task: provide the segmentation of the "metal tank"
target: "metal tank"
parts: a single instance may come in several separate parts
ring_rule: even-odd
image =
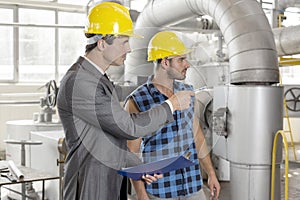
[[[13,120],[11,121],[7,121],[6,123],[7,139],[18,140],[31,140],[31,131],[42,131],[59,130],[63,130],[62,124],[58,122],[45,123],[37,123],[32,120]],[[21,161],[21,156],[20,145],[6,144],[6,156],[7,160],[13,160],[15,163],[20,165]],[[32,164],[31,151],[32,147],[30,145],[26,145],[25,148],[26,166],[29,167],[35,167]]]
[[[230,161],[230,181],[231,199],[237,200],[238,199],[265,200],[270,199],[271,190],[271,163],[273,139],[277,131],[282,129],[283,125],[283,88],[274,86],[259,86],[247,85],[237,86],[232,85],[228,86],[218,86],[214,88],[213,121],[213,143],[217,146],[213,150],[215,154]],[[278,146],[276,166],[276,190],[275,198],[280,200],[280,165],[282,158],[281,146]]]

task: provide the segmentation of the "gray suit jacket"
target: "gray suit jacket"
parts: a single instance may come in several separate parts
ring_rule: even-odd
[[[96,185],[107,184],[100,181],[102,180],[85,180],[84,177],[91,179],[98,176],[95,174],[101,174],[100,168],[96,171],[97,167],[93,168],[93,172],[86,171],[87,165],[102,165],[115,170],[121,169],[123,167],[138,164],[139,159],[127,151],[127,144],[126,140],[134,139],[154,132],[161,127],[174,120],[169,106],[165,103],[143,113],[134,114],[130,114],[122,108],[113,87],[112,83],[84,58],[80,57],[74,65],[69,70],[61,82],[57,101],[57,105],[61,121],[65,131],[68,153],[65,164],[65,199],[78,199],[73,197],[84,190],[85,186],[75,189],[79,182],[91,181]],[[79,197],[82,199],[87,197]],[[98,199],[96,196],[92,198]]]

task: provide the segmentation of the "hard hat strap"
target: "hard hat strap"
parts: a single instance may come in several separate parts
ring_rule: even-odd
[[[99,42],[97,41],[103,38],[103,35],[99,34],[97,34],[95,35],[94,36],[87,39],[87,45],[93,44],[97,42]]]

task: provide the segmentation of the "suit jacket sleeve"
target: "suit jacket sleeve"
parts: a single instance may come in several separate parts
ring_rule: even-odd
[[[141,137],[154,132],[166,124],[173,121],[174,119],[168,104],[164,103],[153,108],[145,112],[130,114],[122,108],[115,92],[111,86],[109,81],[102,76],[100,79],[92,76],[85,72],[79,72],[73,79],[73,80],[66,84],[72,92],[69,95],[69,99],[72,103],[72,111],[74,115],[112,135],[119,138],[130,139],[134,139],[138,137]]]

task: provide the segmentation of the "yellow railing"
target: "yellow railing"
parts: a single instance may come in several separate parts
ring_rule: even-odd
[[[293,150],[294,160],[297,161],[297,156],[296,152],[295,147],[293,136],[291,125],[290,118],[289,119],[288,109],[286,103],[286,99],[284,96],[284,101],[285,117],[287,121],[288,128],[289,129],[283,132],[288,133],[289,133],[290,137],[290,148],[291,146]]]
[[[292,58],[294,57],[289,58],[283,57],[279,57],[279,65],[280,67],[289,66],[299,66],[300,64],[300,59],[298,58]]]
[[[272,173],[271,192],[271,200],[274,200],[275,190],[275,168],[276,156],[277,146],[278,136],[281,135],[283,139],[285,154],[285,200],[288,200],[288,180],[289,160],[288,149],[288,145],[286,137],[283,130],[279,130],[275,135],[273,146],[272,155]]]
[[[284,131],[284,133],[289,133],[291,142],[291,146],[289,146],[293,148],[293,152],[295,161],[297,161],[297,157],[294,143],[292,130],[289,116],[286,100],[285,96],[283,100],[285,114],[284,117],[285,118],[286,118],[288,126],[288,130]],[[284,86],[282,84],[282,78],[280,74],[280,86]]]

